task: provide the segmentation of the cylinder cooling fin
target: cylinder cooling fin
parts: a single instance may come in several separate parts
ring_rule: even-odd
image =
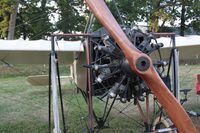
[[[115,41],[103,27],[97,31],[93,33],[91,46],[92,56],[92,61],[90,65],[90,69],[92,70],[93,82],[93,96],[108,96],[112,98],[117,96],[120,101],[125,102],[129,101],[133,98],[136,98],[140,100],[144,99],[143,93],[149,91],[148,87],[144,83],[141,78],[134,73],[131,68],[128,61]],[[153,36],[154,35],[144,33],[137,29],[134,29],[130,27],[123,27],[124,31],[131,41],[139,50],[148,55],[157,50],[163,46],[162,44],[158,44]],[[137,61],[136,66],[140,71],[146,71],[150,64],[148,59],[144,57],[140,57]],[[159,71],[161,66],[155,65],[156,69]],[[163,62],[161,59],[159,62]]]
[[[105,128],[106,121],[116,101],[124,105],[133,103],[139,110],[140,114],[144,114],[141,105],[146,102],[146,110],[148,113],[150,104],[149,95],[152,94],[150,90],[145,83],[131,68],[129,63],[124,54],[118,45],[115,41],[104,28],[102,28],[92,34],[90,46],[90,64],[83,66],[86,68],[91,70],[91,77],[92,95],[98,99],[105,102],[105,107],[101,109],[104,113],[103,116],[97,116],[94,109],[94,114],[97,125],[96,128],[99,129]],[[153,35],[144,33],[137,29],[129,27],[123,27],[124,32],[125,32],[129,39],[136,48],[144,53],[148,56],[152,53],[158,51],[163,45],[157,43],[156,39]],[[136,66],[138,70],[142,72],[147,71],[150,65],[149,59],[145,56],[140,56],[136,61]],[[153,62],[155,69],[162,79],[165,79],[166,76],[164,67],[168,64],[161,58]],[[157,130],[156,128],[152,127],[152,123],[143,121],[144,126],[146,131],[150,131]],[[162,109],[159,109],[160,117],[164,117]],[[147,119],[150,119],[150,116],[147,116]],[[168,128],[164,130],[169,130]],[[159,125],[159,123],[156,124]]]

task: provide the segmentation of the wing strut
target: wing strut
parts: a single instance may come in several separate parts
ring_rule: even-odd
[[[61,133],[60,126],[59,110],[58,99],[58,90],[59,88],[60,100],[61,108],[63,124],[64,132],[65,133],[67,132],[65,124],[64,110],[62,96],[61,85],[59,72],[58,59],[56,51],[55,53],[54,36],[52,36],[52,48],[49,59],[49,93],[49,133],[51,133],[51,94],[52,92],[53,109],[54,127],[53,133]]]

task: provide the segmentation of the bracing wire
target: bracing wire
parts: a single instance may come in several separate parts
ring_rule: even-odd
[[[119,18],[122,25],[126,25],[125,24],[121,16],[119,9],[116,4],[117,4],[115,0],[112,0],[114,6],[117,12]]]

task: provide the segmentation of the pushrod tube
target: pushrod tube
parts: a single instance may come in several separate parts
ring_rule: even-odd
[[[175,125],[179,133],[197,133],[197,130],[193,124],[191,120],[187,114],[184,109],[169,90],[163,82],[153,67],[151,59],[146,55],[137,49],[129,40],[115,19],[105,3],[104,0],[85,0],[90,9],[103,26],[104,26],[115,40],[119,46],[122,50],[126,57],[129,62],[129,64],[134,72],[138,74],[145,82],[157,98],[160,103],[163,107],[172,121]],[[148,59],[150,64],[148,68],[144,70],[140,70],[137,66],[137,61],[142,57]]]

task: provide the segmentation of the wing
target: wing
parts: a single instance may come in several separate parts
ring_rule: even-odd
[[[200,36],[194,35],[189,35],[191,36],[180,37],[182,36],[177,36],[175,39],[176,43],[176,47],[179,51],[179,56],[180,60],[186,61],[191,60],[189,61],[194,60],[198,60],[200,57],[200,51],[199,53],[200,45]],[[171,45],[171,39],[166,37],[160,37],[162,38],[158,38],[157,41],[164,44],[164,47],[161,49],[162,55],[164,58],[169,58],[169,52],[172,46]]]
[[[48,54],[50,53],[51,49],[51,41],[40,40],[36,41],[13,40],[12,40],[0,40],[0,60],[8,63],[15,64],[47,64],[48,62]],[[54,45],[56,46],[56,51],[58,51],[58,53],[59,63],[66,64],[72,64],[74,59],[74,52],[80,52],[84,51],[82,42],[80,41],[58,41],[58,45]]]
[[[137,73],[145,82],[157,98],[177,128],[179,132],[184,133],[197,133],[197,131],[191,120],[183,108],[173,95],[171,93],[163,82],[158,75],[153,66],[150,58],[146,55],[137,50],[134,46],[129,40],[126,36],[121,28],[113,16],[103,0],[85,0],[89,7],[96,17],[101,23],[108,31],[115,40],[125,55],[133,71]]]
[[[36,41],[13,40],[0,40],[0,61],[5,62],[9,64],[48,64],[49,60],[49,54],[51,50],[51,41],[40,40]],[[73,65],[73,72],[71,68],[71,75],[69,76],[61,76],[61,82],[62,84],[66,84],[71,82],[71,81],[73,77],[77,84],[80,81],[77,78],[76,74],[72,74],[72,73],[80,70],[76,70],[78,66],[77,67],[77,62],[80,62],[80,60],[76,61],[76,63],[74,63],[74,59],[80,54],[77,53],[84,53],[84,49],[83,45],[81,41],[58,41],[55,46],[55,48],[58,54],[58,58],[59,64]],[[44,86],[48,85],[48,75],[37,75],[33,76],[29,76],[26,80],[32,85],[37,85]],[[83,74],[78,76],[81,77],[85,75]],[[82,87],[81,84],[80,87]],[[82,69],[81,72],[83,71]]]

